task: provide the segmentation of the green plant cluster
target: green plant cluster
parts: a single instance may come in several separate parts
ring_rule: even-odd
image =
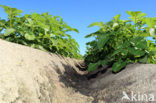
[[[88,70],[92,71],[98,68],[98,66],[103,66],[107,65],[112,66],[112,71],[114,72],[118,72],[128,64],[133,63],[149,63],[156,64],[156,41],[154,41],[146,40],[146,38],[150,36],[151,37],[155,40],[156,40],[156,18],[152,18],[146,17],[146,14],[139,11],[134,12],[132,11],[127,11],[128,15],[130,15],[129,19],[127,20],[121,20],[120,18],[120,14],[115,16],[112,20],[106,23],[100,22],[96,22],[88,26],[90,27],[95,26],[99,26],[100,28],[99,30],[86,36],[86,38],[93,37],[96,39],[92,41],[87,43],[87,52],[85,56],[85,61],[88,65],[89,63]]]
[[[0,8],[1,6],[4,10],[6,14],[7,12],[8,18],[6,19],[0,19],[0,33],[2,33],[2,35],[0,35],[0,38],[5,39],[5,40],[21,44],[26,45],[31,47],[40,49],[46,51],[58,54],[60,54],[67,57],[77,58],[78,59],[82,57],[79,52],[79,46],[77,42],[68,34],[70,31],[74,31],[78,33],[78,30],[69,26],[63,21],[61,17],[57,16],[54,16],[50,15],[47,13],[40,14],[36,13],[26,14],[23,16],[21,16],[22,10],[16,9],[17,8],[12,8],[8,6],[0,5]]]

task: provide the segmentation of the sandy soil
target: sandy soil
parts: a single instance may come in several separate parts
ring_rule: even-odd
[[[122,71],[120,73],[114,74],[111,72],[111,68],[105,68],[101,71],[98,71],[98,73],[93,75],[88,74],[86,71],[79,71],[80,67],[83,67],[83,63],[84,62],[69,58],[65,58],[61,56],[50,53],[47,53],[39,50],[24,46],[4,41],[5,40],[0,40],[0,103],[134,103],[131,101],[126,101],[122,100],[123,91],[129,92],[131,91],[143,93],[151,93],[156,96],[156,65],[148,64],[133,64],[129,65]],[[139,103],[138,101],[135,103]],[[139,102],[143,103],[143,101]],[[147,101],[144,102],[147,103]]]

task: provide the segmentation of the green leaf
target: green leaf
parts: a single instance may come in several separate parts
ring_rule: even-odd
[[[89,34],[84,37],[86,38],[92,37],[98,34],[98,32],[94,32],[94,33]]]
[[[13,16],[11,17],[15,16],[20,15],[20,13],[24,12],[23,11],[15,8],[12,8],[8,6],[0,5],[0,7],[2,7],[8,15],[9,17]]]
[[[142,16],[143,17],[147,15],[145,13],[141,13],[141,11],[127,11],[125,12],[131,16],[132,17],[128,17],[131,19],[132,19],[132,21],[136,24],[140,19],[141,21]]]
[[[113,64],[112,69],[113,72],[118,72],[119,71],[126,66],[127,62],[122,60],[119,60]]]
[[[4,8],[4,11],[8,14],[8,18],[4,19],[1,19],[0,17],[0,32],[4,32],[2,31],[5,30],[4,35],[0,35],[0,38],[13,42],[19,43],[46,51],[47,51],[59,54],[70,57],[74,58],[78,58],[80,57],[79,50],[79,46],[77,42],[69,35],[67,31],[73,31],[78,32],[78,30],[67,25],[60,16],[55,16],[49,15],[49,13],[38,14],[38,13],[25,14],[24,16],[21,16],[22,11],[18,9],[9,7],[9,6],[0,5],[0,7]],[[11,35],[9,34],[13,34],[13,36],[9,37],[8,35]],[[14,29],[12,28],[13,26],[14,28]],[[4,37],[7,36],[8,36],[8,37]]]
[[[144,49],[147,48],[147,42],[144,37],[142,37],[138,36],[138,37],[132,39],[131,42],[132,45],[140,49]]]
[[[130,53],[135,56],[140,57],[144,55],[145,55],[145,51],[133,48],[128,48],[129,53]]]
[[[47,51],[42,45],[38,45],[38,47],[39,49],[47,52]]]
[[[115,16],[114,17],[114,21],[117,22],[120,20],[121,15],[119,14]]]
[[[130,41],[133,45],[134,42],[134,45],[138,44],[139,42],[145,40],[144,38],[146,37],[144,37],[139,36],[134,38]]]
[[[107,22],[102,25],[98,22],[91,24],[90,27],[95,26],[100,26],[100,29],[86,36],[86,38],[91,37],[95,38],[92,41],[87,43],[87,51],[85,56],[85,60],[87,64],[91,63],[95,63],[99,64],[99,60],[100,61],[100,65],[104,66],[107,65],[112,65],[113,63],[113,70],[114,72],[118,72],[122,68],[128,64],[133,63],[139,62],[140,63],[144,63],[148,60],[145,59],[149,59],[147,63],[155,63],[156,59],[156,51],[152,51],[156,48],[155,41],[153,41],[152,40],[153,44],[151,42],[147,42],[146,37],[151,35],[149,35],[150,33],[154,40],[155,40],[156,28],[156,24],[154,18],[153,19],[149,19],[148,24],[145,22],[145,18],[146,14],[141,12],[142,11],[127,11],[127,12],[130,16],[129,18],[132,20],[121,20],[120,18],[120,14],[115,16],[112,20]],[[91,64],[90,66],[92,67],[97,66],[96,64]],[[147,25],[151,25],[148,28]],[[96,68],[92,68],[93,71]]]
[[[126,11],[126,13],[133,17],[138,15],[142,12],[140,11]]]
[[[4,34],[5,36],[9,36],[10,34],[15,32],[16,30],[13,28],[10,28],[6,29],[6,30]]]
[[[71,31],[76,31],[74,32],[79,33],[79,31],[75,28],[71,28]]]
[[[156,18],[154,17],[152,18],[145,18],[145,20],[149,28],[151,28],[155,26],[156,24]]]
[[[90,71],[88,72],[96,70],[99,65],[98,63],[90,63],[88,67],[88,71]]]
[[[101,61],[100,62],[100,63],[103,67],[107,65],[108,64],[108,60],[103,60]]]
[[[27,33],[24,35],[27,40],[35,40],[36,36],[35,38],[35,35]]]
[[[125,49],[129,47],[130,46],[130,42],[129,41],[125,41],[124,43],[116,46],[115,48],[118,49],[124,49],[125,47]]]
[[[102,27],[103,26],[103,22],[95,22],[91,24],[87,27],[90,27],[97,26]]]
[[[144,40],[140,41],[138,41],[138,43],[136,45],[137,48],[146,49],[147,47],[147,42]]]
[[[116,56],[115,55],[120,53],[121,51],[122,53],[122,49],[117,49],[119,50],[115,50],[112,54],[112,56]]]
[[[139,62],[142,63],[147,63],[148,58],[146,57],[148,56],[144,56],[144,57],[139,59]]]
[[[126,54],[127,56],[128,50],[127,49],[123,49],[121,53],[121,55],[125,56]]]
[[[99,50],[101,50],[105,44],[106,44],[109,39],[109,36],[107,35],[103,35],[101,36],[100,36],[98,41],[97,44]]]

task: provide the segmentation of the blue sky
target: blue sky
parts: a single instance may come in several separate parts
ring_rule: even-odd
[[[141,11],[148,14],[147,15],[147,16],[152,17],[156,17],[156,12],[155,14],[156,8],[156,0],[0,0],[0,4],[9,6],[14,7],[20,9],[24,11],[23,14],[27,13],[35,12],[39,13],[48,12],[53,15],[56,16],[56,15],[61,16],[66,23],[71,26],[78,29],[80,33],[78,34],[72,32],[72,34],[71,34],[76,40],[79,43],[80,47],[81,54],[85,54],[86,47],[85,43],[91,40],[93,38],[89,39],[84,38],[84,36],[97,30],[98,28],[95,27],[91,28],[87,28],[88,25],[94,22],[98,22],[101,21],[106,22],[112,19],[112,17],[118,14],[121,14],[122,18],[122,19],[126,19],[129,16],[124,12],[129,10],[134,11]],[[2,11],[4,10],[0,8],[0,17],[5,18],[6,14]]]

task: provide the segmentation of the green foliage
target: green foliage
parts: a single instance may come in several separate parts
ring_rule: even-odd
[[[119,60],[113,64],[112,69],[114,72],[117,72],[121,70],[121,68],[125,67],[127,63],[125,62],[127,61]]]
[[[70,31],[74,31],[78,33],[78,30],[69,26],[63,21],[61,17],[57,16],[53,16],[48,14],[49,13],[38,14],[36,13],[26,14],[23,16],[19,15],[23,12],[22,11],[15,8],[12,8],[8,6],[0,5],[8,15],[8,19],[0,19],[0,32],[3,33],[0,37],[0,38],[13,42],[29,46],[35,48],[41,49],[42,50],[51,52],[65,56],[75,58],[82,58],[82,57],[79,52],[79,46],[77,42],[68,34]],[[5,31],[4,33],[2,32]]]
[[[103,22],[97,23],[97,22],[90,25],[89,27],[95,26],[99,26],[100,28],[99,30],[86,36],[86,38],[93,37],[96,39],[92,41],[87,43],[87,53],[85,56],[85,62],[89,65],[87,70],[91,71],[96,70],[99,65],[103,66],[108,65],[112,66],[112,71],[114,72],[118,72],[128,64],[137,62],[140,63],[149,63],[156,64],[156,42],[150,41],[146,41],[146,37],[150,36],[154,38],[156,41],[156,34],[155,36],[156,26],[156,21],[155,23],[156,18],[147,18],[145,13],[141,13],[140,11],[135,12],[131,11],[126,12],[130,15],[129,19],[131,20],[121,20],[120,18],[120,14],[115,16],[112,20],[106,23],[101,23]]]

